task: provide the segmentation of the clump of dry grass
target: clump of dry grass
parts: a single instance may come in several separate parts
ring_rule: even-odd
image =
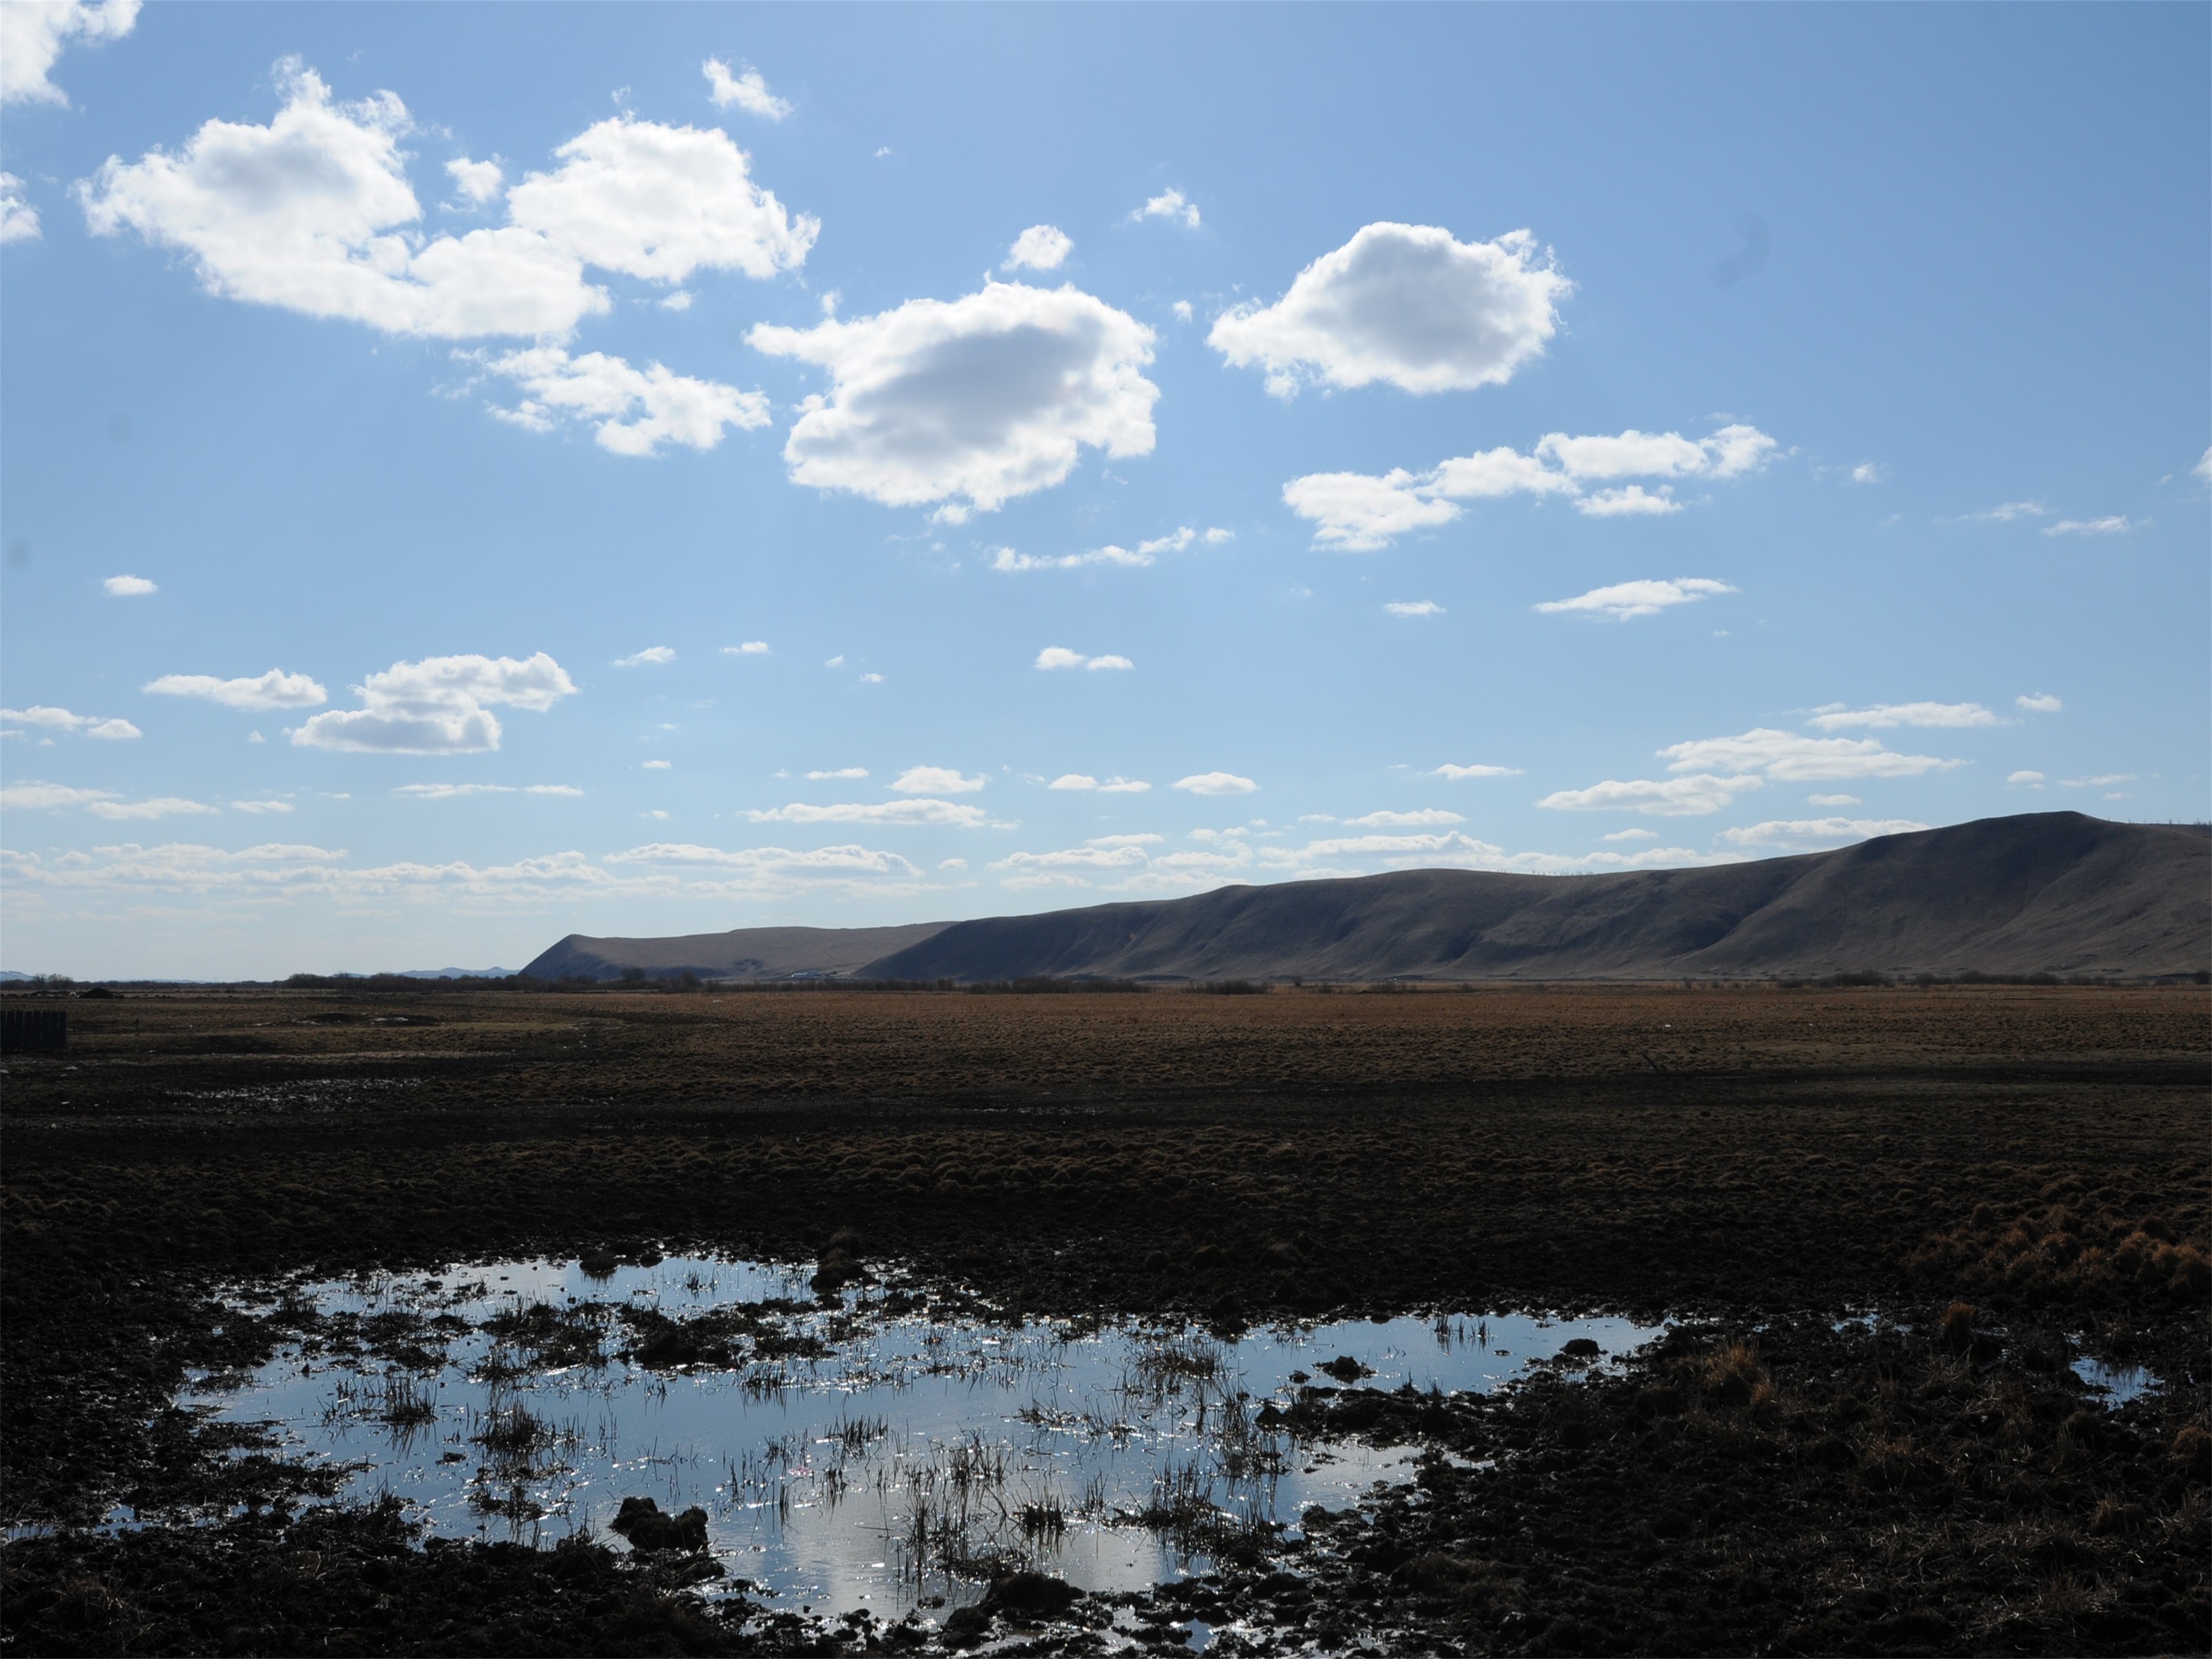
[[[1723,1345],[1709,1356],[1701,1369],[1701,1380],[1707,1395],[1714,1403],[1729,1407],[1751,1407],[1771,1402],[1775,1397],[1771,1378],[1759,1359],[1756,1347],[1749,1342],[1736,1340]]]

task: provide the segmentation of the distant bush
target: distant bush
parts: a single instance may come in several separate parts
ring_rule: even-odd
[[[1264,994],[1271,993],[1273,988],[1268,981],[1241,980],[1212,980],[1197,981],[1186,988],[1194,992],[1204,994],[1229,995]]]

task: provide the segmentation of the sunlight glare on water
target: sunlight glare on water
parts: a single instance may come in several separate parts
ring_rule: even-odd
[[[574,1262],[525,1261],[289,1287],[283,1297],[308,1334],[251,1375],[198,1378],[185,1401],[228,1421],[270,1423],[289,1455],[361,1467],[340,1494],[350,1502],[394,1493],[432,1535],[550,1540],[587,1528],[605,1538],[624,1497],[651,1497],[665,1513],[704,1509],[711,1553],[727,1575],[787,1605],[900,1613],[933,1597],[971,1601],[994,1571],[1034,1565],[1092,1590],[1135,1589],[1205,1567],[1207,1550],[1243,1527],[1295,1521],[1308,1504],[1342,1509],[1376,1482],[1408,1480],[1410,1449],[1297,1442],[1268,1420],[1306,1385],[1488,1392],[1583,1337],[1619,1357],[1660,1333],[1623,1319],[1553,1320],[1504,1313],[1256,1328],[1224,1341],[1194,1326],[931,1317],[923,1296],[874,1289],[817,1300],[803,1270],[707,1258],[671,1258],[592,1276]]]

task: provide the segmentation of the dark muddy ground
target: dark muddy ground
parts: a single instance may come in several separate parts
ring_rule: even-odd
[[[9,1056],[0,1123],[6,1185],[0,1310],[6,1510],[59,1528],[0,1554],[0,1639],[16,1652],[706,1652],[991,1642],[1034,1652],[1180,1643],[1194,1628],[1231,1650],[2201,1652],[2212,1638],[2206,1324],[2210,1006],[2202,989],[1510,990],[1461,994],[1201,995],[212,994],[73,1003],[67,1057]],[[253,1364],[283,1333],[213,1302],[219,1283],[261,1273],[681,1247],[785,1259],[900,1259],[1008,1309],[1191,1313],[1224,1322],[1299,1315],[1524,1306],[1674,1315],[1684,1326],[1629,1375],[1440,1402],[1349,1388],[1310,1394],[1293,1411],[1302,1431],[1416,1438],[1437,1450],[1420,1483],[1266,1547],[1243,1540],[1211,1578],[1119,1607],[1018,1583],[942,1634],[694,1601],[683,1553],[418,1544],[397,1513],[314,1509],[316,1474],[228,1447],[167,1404],[186,1366]],[[2110,1412],[2064,1364],[2074,1339],[2095,1354],[2149,1364],[2166,1386]],[[83,1528],[120,1501],[179,1523],[108,1534]],[[1832,1328],[1872,1307],[1893,1323]]]

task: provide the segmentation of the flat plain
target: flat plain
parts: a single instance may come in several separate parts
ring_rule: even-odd
[[[2206,1337],[2212,1007],[2203,988],[1516,988],[1395,993],[1280,988],[1270,993],[157,991],[72,1001],[67,1055],[9,1055],[1,1117],[6,1508],[45,1529],[5,1547],[6,1633],[21,1651],[774,1651],[970,1639],[695,1604],[658,1559],[590,1547],[414,1549],[396,1512],[317,1509],[310,1478],[263,1449],[227,1443],[171,1401],[188,1368],[252,1365],[288,1334],[218,1299],[239,1280],[518,1257],[694,1252],[904,1267],[1000,1316],[1188,1316],[1216,1325],[1485,1307],[1667,1316],[1672,1333],[1623,1372],[1441,1402],[1322,1387],[1291,1407],[1302,1436],[1382,1435],[1431,1447],[1419,1484],[1311,1522],[1284,1548],[1226,1550],[1209,1577],[1144,1601],[1146,1631],[1201,1615],[1224,1650],[1571,1651],[2162,1651],[2210,1640]],[[1005,1607],[993,1630],[1023,1650],[1082,1650],[1103,1638]],[[2147,1365],[2160,1385],[2107,1410],[2069,1360]],[[85,1531],[114,1504],[205,1524]]]

